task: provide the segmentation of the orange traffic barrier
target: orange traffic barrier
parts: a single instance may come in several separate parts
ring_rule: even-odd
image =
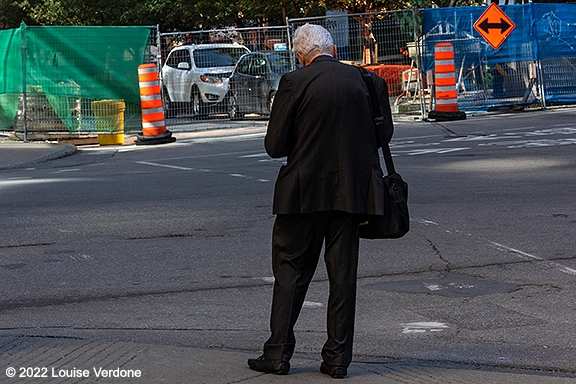
[[[142,113],[142,135],[138,135],[137,144],[157,144],[174,142],[175,138],[171,137],[171,132],[167,131],[166,128],[161,92],[158,70],[156,64],[143,64],[138,67],[138,75],[140,94]]]
[[[156,136],[166,133],[166,128],[161,96],[160,84],[157,66],[154,64],[143,64],[138,67],[138,74],[142,112],[142,132],[144,136]]]
[[[428,116],[437,120],[457,120],[466,118],[466,114],[458,110],[457,95],[454,60],[454,51],[452,43],[439,43],[435,45],[435,87],[436,109],[428,114]]]

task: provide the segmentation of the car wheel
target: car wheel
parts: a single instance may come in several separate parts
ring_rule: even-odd
[[[193,87],[191,94],[190,101],[190,114],[191,114],[195,117],[199,117],[206,114],[206,108],[203,101],[199,91],[197,87]]]
[[[162,99],[165,115],[166,118],[170,118],[175,116],[175,111],[174,107],[175,107],[174,103],[171,102],[167,89],[164,87],[162,91]]]
[[[230,96],[228,100],[228,115],[231,121],[232,120],[241,120],[243,117],[243,113],[240,112],[238,107],[236,94],[235,93],[231,95]]]
[[[268,114],[270,114],[272,110],[273,104],[275,97],[275,92],[274,91],[270,93],[268,100]]]

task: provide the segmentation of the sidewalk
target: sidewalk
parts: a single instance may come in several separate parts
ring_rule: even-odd
[[[265,374],[249,370],[246,359],[258,356],[258,352],[224,350],[216,348],[208,349],[180,347],[176,346],[114,342],[105,343],[73,338],[0,335],[0,353],[2,364],[0,368],[0,383],[48,382],[53,383],[90,382],[115,383],[131,382],[147,384],[158,383],[201,383],[210,384],[245,383],[255,384],[260,383],[304,383],[309,384],[330,382],[331,378],[319,372],[320,358],[296,355],[291,362],[291,370],[288,376]],[[541,372],[428,363],[388,361],[363,361],[357,358],[349,368],[345,383],[381,383],[416,383],[437,384],[460,383],[497,384],[566,384],[575,382],[575,377],[563,377]],[[41,378],[19,378],[23,367],[38,367],[45,376]],[[63,377],[67,375],[76,375],[74,379]],[[87,376],[88,380],[79,378],[79,374]],[[15,371],[16,377],[9,378]]]
[[[41,142],[24,142],[18,141],[0,140],[0,170],[21,167],[28,165],[32,166],[37,163],[51,160],[70,155],[76,152],[77,148],[73,145]]]
[[[14,140],[4,135],[0,135],[0,170],[27,167],[32,167],[36,164],[60,158],[71,155],[77,152],[77,147],[72,144],[46,142],[42,141],[31,141],[25,142]],[[245,135],[249,136],[258,135],[262,135],[267,127],[260,122],[251,126],[240,124],[236,127],[225,129],[205,129],[194,131],[179,131],[173,132],[173,136],[178,140],[185,140],[191,137],[199,139],[206,137],[211,137],[235,135]],[[132,146],[137,138],[136,134],[127,133],[124,138],[124,146]],[[120,146],[112,145],[100,146],[103,148],[119,148]],[[98,144],[93,144],[93,141],[87,141],[88,145],[98,147]]]

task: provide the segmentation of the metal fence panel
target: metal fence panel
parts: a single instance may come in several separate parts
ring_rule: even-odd
[[[0,73],[12,68],[10,76],[0,80],[0,99],[3,105],[0,120],[0,129],[12,130],[26,138],[72,138],[85,133],[97,133],[100,126],[92,108],[93,102],[99,100],[122,100],[126,105],[124,123],[116,126],[114,130],[141,130],[140,105],[137,76],[137,65],[150,60],[151,34],[155,27],[30,27],[23,25],[18,29],[20,39],[10,38],[8,54],[5,60],[0,60]],[[6,43],[5,37],[9,36],[5,31],[0,37],[0,45]]]
[[[531,4],[533,19],[533,29],[538,49],[537,55],[540,61],[543,93],[545,102],[565,103],[576,102],[576,56],[574,52],[576,48],[575,36],[576,14],[576,4]]]
[[[541,60],[541,69],[544,92],[546,102],[565,103],[572,103],[576,101],[576,57],[561,57],[557,58],[549,58]]]
[[[420,30],[421,14],[416,10],[407,10],[375,13],[351,14],[339,12],[334,12],[324,17],[297,19],[290,19],[289,23],[293,30],[306,23],[310,23],[322,25],[330,32],[337,47],[338,58],[342,61],[354,65],[363,66],[386,80],[389,89],[390,101],[393,113],[398,114],[413,113],[418,115],[422,114],[422,106],[427,94],[423,79],[418,71],[419,53],[415,42]]]

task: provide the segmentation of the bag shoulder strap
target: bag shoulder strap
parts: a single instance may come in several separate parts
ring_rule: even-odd
[[[373,80],[369,72],[364,67],[358,67],[363,79],[366,84],[370,94],[374,126],[376,132],[376,136],[382,149],[386,167],[388,174],[391,175],[396,173],[388,143],[380,137],[380,133],[378,127],[379,125],[384,124],[384,118],[382,115],[378,100],[377,94]]]

